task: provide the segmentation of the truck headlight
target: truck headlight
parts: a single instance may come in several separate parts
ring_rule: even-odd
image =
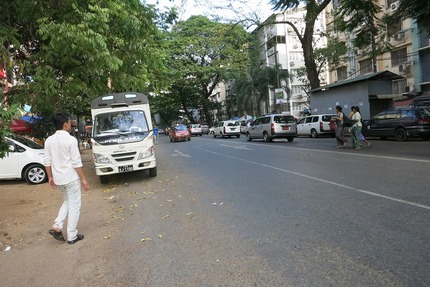
[[[153,147],[151,147],[146,150],[140,152],[138,156],[137,160],[148,158],[152,156],[153,154]]]
[[[95,163],[100,164],[104,164],[111,163],[111,160],[105,155],[94,153],[93,155],[94,161]]]

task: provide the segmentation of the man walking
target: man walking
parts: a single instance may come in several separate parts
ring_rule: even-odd
[[[70,135],[72,128],[72,124],[69,113],[63,112],[57,112],[53,118],[53,122],[56,128],[56,132],[52,135],[48,137],[45,143],[45,150],[44,163],[49,181],[51,187],[60,191],[64,199],[53,225],[49,232],[54,238],[61,241],[65,241],[62,231],[64,222],[67,216],[67,243],[72,244],[84,239],[84,235],[78,234],[77,225],[79,220],[81,204],[81,182],[84,189],[88,189],[89,185],[83,171],[81,158],[76,138]]]

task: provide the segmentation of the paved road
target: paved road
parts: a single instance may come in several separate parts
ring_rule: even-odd
[[[143,191],[147,200],[137,206],[123,226],[124,237],[113,252],[112,270],[129,278],[130,285],[161,286],[430,286],[430,200],[428,175],[430,168],[429,142],[420,141],[402,142],[374,140],[371,148],[358,151],[350,149],[335,150],[333,138],[299,138],[291,143],[284,141],[269,143],[232,138],[193,137],[190,142],[169,143],[167,137],[161,136],[157,149],[159,176],[152,181],[145,180],[145,186],[136,185],[135,175],[131,178],[117,178],[117,184],[131,180],[130,190]],[[147,238],[147,248],[134,244]]]

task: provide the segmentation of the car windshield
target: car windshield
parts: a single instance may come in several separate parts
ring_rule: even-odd
[[[426,118],[430,118],[430,109],[428,108],[420,108],[419,111],[422,117]]]
[[[30,139],[23,137],[15,135],[13,135],[9,137],[33,149],[44,149],[42,148],[44,147],[39,144]]]
[[[229,122],[228,121],[227,126],[240,126],[240,122],[238,121],[234,121],[236,122]]]
[[[187,127],[184,125],[179,125],[174,128],[178,131],[182,131],[187,130]]]
[[[274,118],[274,122],[277,123],[291,123],[295,122],[295,120],[293,116],[275,116]]]

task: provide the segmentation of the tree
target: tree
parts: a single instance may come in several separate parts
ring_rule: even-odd
[[[163,88],[165,84],[162,39],[154,20],[157,16],[156,11],[142,4],[137,0],[106,1],[102,0],[72,0],[35,2],[30,0],[6,1],[6,15],[1,17],[1,35],[8,34],[8,38],[2,38],[2,47],[9,47],[12,43],[16,48],[11,52],[19,55],[13,59],[15,66],[21,67],[19,72],[22,76],[15,79],[23,84],[13,87],[11,101],[18,103],[29,103],[32,107],[32,111],[48,121],[55,110],[66,110],[77,115],[88,115],[90,110],[90,101],[99,95],[116,91],[145,91]],[[31,76],[34,81],[30,83],[24,80],[26,75]],[[2,57],[8,59],[14,56],[10,52]]]
[[[304,21],[305,21],[305,29],[303,33],[299,31],[295,24],[290,21],[274,22],[270,24],[279,23],[285,23],[292,27],[301,43],[304,55],[304,61],[311,90],[320,87],[320,84],[318,67],[316,63],[313,45],[314,29],[315,23],[320,13],[322,13],[327,6],[332,0],[270,0],[275,10],[297,9],[300,5],[305,4],[306,13]]]
[[[241,25],[226,24],[214,22],[203,16],[193,16],[186,21],[180,22],[174,26],[171,32],[167,34],[167,44],[170,54],[168,60],[168,64],[171,82],[171,94],[178,98],[184,111],[187,113],[190,108],[201,109],[206,120],[211,121],[208,99],[218,83],[222,81],[227,82],[238,74],[243,73],[247,64],[248,35]]]
[[[406,18],[410,18],[415,19],[417,23],[420,30],[430,33],[430,1],[416,0],[400,0],[399,6],[394,15],[395,17]]]

